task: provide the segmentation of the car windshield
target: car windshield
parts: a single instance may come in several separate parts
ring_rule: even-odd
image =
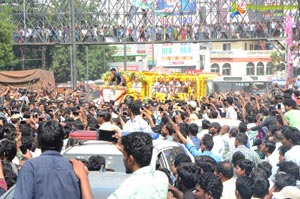
[[[123,162],[123,156],[118,154],[98,154],[104,157],[106,161],[106,170],[109,171],[121,172],[125,172],[125,168]],[[67,153],[69,154],[64,154],[64,157],[69,159],[72,158],[88,160],[90,156],[94,155],[92,154],[73,154]]]

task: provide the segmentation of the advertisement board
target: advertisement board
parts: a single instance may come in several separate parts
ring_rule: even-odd
[[[157,66],[167,67],[178,66],[178,67],[185,66],[195,66],[199,65],[199,45],[195,44],[185,44],[176,43],[172,44],[161,44],[156,46],[157,48]]]
[[[188,14],[195,14],[196,12],[196,0],[157,0],[156,3],[156,13],[159,14],[169,15]]]

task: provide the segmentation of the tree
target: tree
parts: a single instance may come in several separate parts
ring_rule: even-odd
[[[14,30],[14,26],[11,21],[11,10],[6,6],[0,6],[0,56],[0,69],[3,70],[8,70],[10,66],[16,64],[16,60],[13,53],[13,46],[14,42],[13,40]]]
[[[88,74],[89,80],[93,80],[100,79],[103,73],[107,72],[109,70],[109,66],[108,63],[113,61],[112,60],[112,56],[111,56],[114,52],[113,47],[101,45],[102,46],[79,46],[77,49],[79,53],[78,54],[77,67],[78,65],[78,80],[82,81],[86,80],[87,73],[86,66],[87,57],[86,54],[86,48],[88,48]]]
[[[272,52],[271,57],[270,55],[271,59],[271,60],[274,66],[275,66],[273,70],[273,72],[281,71],[285,69],[284,61],[284,57],[277,54],[279,53],[275,52]]]
[[[113,54],[113,48],[109,46],[88,46],[88,66],[89,80],[93,80],[100,79],[102,74],[106,72],[109,68],[108,63],[112,61],[111,55]],[[54,71],[55,79],[56,77],[56,82],[65,82],[70,81],[70,65],[71,67],[70,58],[70,47],[66,46],[57,46],[52,48],[50,55],[52,58],[50,65],[50,70]],[[86,53],[86,46],[81,45],[77,47],[77,59],[78,81],[86,81],[86,62],[87,58]]]
[[[70,79],[70,47],[66,46],[54,46],[50,51],[50,55],[52,58],[50,65],[50,71],[51,69],[54,73],[55,78],[56,82],[65,82],[70,81],[71,77]]]

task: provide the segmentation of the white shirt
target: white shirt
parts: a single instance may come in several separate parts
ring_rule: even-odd
[[[224,141],[221,135],[216,135],[218,136],[213,136],[213,139],[214,145],[211,151],[214,154],[222,158],[223,157],[224,149]]]
[[[155,170],[151,166],[146,166],[137,170],[133,173],[129,175],[129,176],[126,180],[122,182],[121,186],[110,195],[107,199],[130,199],[153,198],[166,198],[168,190],[168,178],[163,172]]]
[[[291,161],[295,163],[299,166],[300,166],[300,155],[299,157],[300,151],[300,145],[296,145],[294,146],[289,150],[285,153],[284,158],[285,156],[285,161]]]
[[[121,133],[122,132],[120,128],[116,125],[111,123],[112,122],[105,122],[100,126],[99,130],[114,131],[118,133]]]
[[[197,137],[201,140],[202,137],[206,134],[208,134],[209,130],[208,129],[204,129],[199,133],[197,133]]]
[[[236,198],[235,194],[236,180],[233,176],[232,178],[228,180],[223,182],[222,185],[223,183],[223,190],[222,194],[221,199],[234,199]]]
[[[227,109],[226,114],[226,118],[233,119],[237,119],[237,114],[235,110],[232,106],[229,106]]]
[[[121,132],[125,133],[140,132],[149,133],[153,133],[153,132],[149,124],[139,115],[137,116],[135,116],[135,118],[131,120],[131,119],[127,121],[123,127],[123,131]]]

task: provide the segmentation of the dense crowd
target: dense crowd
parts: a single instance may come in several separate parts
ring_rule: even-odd
[[[46,193],[52,195],[58,188],[63,197],[68,197],[68,192],[63,193],[61,187],[56,186],[56,172],[63,177],[58,185],[63,187],[70,182],[74,189],[72,193],[75,199],[82,193],[84,198],[91,197],[87,175],[79,161],[72,160],[74,172],[70,163],[60,159],[59,152],[63,149],[72,146],[77,141],[68,139],[70,132],[78,130],[105,130],[112,131],[119,140],[116,145],[124,153],[124,165],[129,173],[135,173],[143,179],[148,171],[151,175],[144,179],[150,184],[158,175],[162,180],[147,189],[147,193],[156,194],[154,198],[291,198],[296,198],[300,196],[298,187],[299,183],[300,149],[300,131],[299,89],[300,83],[298,77],[295,81],[288,81],[285,88],[279,88],[275,83],[269,94],[252,96],[247,93],[213,93],[200,99],[193,99],[189,101],[171,100],[160,101],[154,98],[147,101],[134,100],[128,95],[120,105],[112,101],[106,102],[102,99],[91,101],[86,100],[87,93],[82,90],[73,90],[67,89],[62,93],[58,93],[54,90],[38,91],[26,89],[3,88],[1,92],[0,127],[0,151],[2,162],[0,173],[0,189],[2,193],[17,182],[15,198],[40,198]],[[179,143],[184,153],[177,156],[174,161],[172,171],[165,171],[164,177],[147,167],[150,163],[132,151],[142,151],[144,145],[146,155],[152,147],[148,139],[159,139]],[[139,187],[139,183],[128,188],[130,182],[138,179],[134,176],[120,186],[110,198],[118,198],[127,190],[126,194],[140,194],[146,187]],[[103,158],[93,156],[87,163],[87,168],[95,171],[95,165],[100,165],[96,170],[102,170],[105,165]],[[241,120],[238,126],[231,126],[231,121]],[[47,181],[52,192],[48,193],[44,186]],[[81,190],[75,185],[77,181],[76,175],[80,180]],[[226,124],[222,124],[222,119],[229,119]],[[56,168],[65,168],[58,172]],[[145,173],[137,172],[142,169]]]
[[[186,24],[176,25],[166,24],[148,25],[142,24],[138,26],[132,23],[125,27],[122,25],[80,25],[75,28],[75,35],[76,41],[87,42],[122,42],[126,39],[128,42],[159,41],[176,41],[220,39],[232,39],[255,38],[285,37],[285,25],[284,21],[279,21],[273,20],[268,22],[250,22],[236,23],[238,22],[218,24],[220,23],[210,24]],[[53,26],[43,27],[38,26],[34,27],[21,28],[14,33],[14,41],[17,43],[30,42],[58,42],[62,43],[71,41],[71,28],[67,25],[52,27]],[[299,21],[294,20],[292,29],[295,36],[299,35]]]

